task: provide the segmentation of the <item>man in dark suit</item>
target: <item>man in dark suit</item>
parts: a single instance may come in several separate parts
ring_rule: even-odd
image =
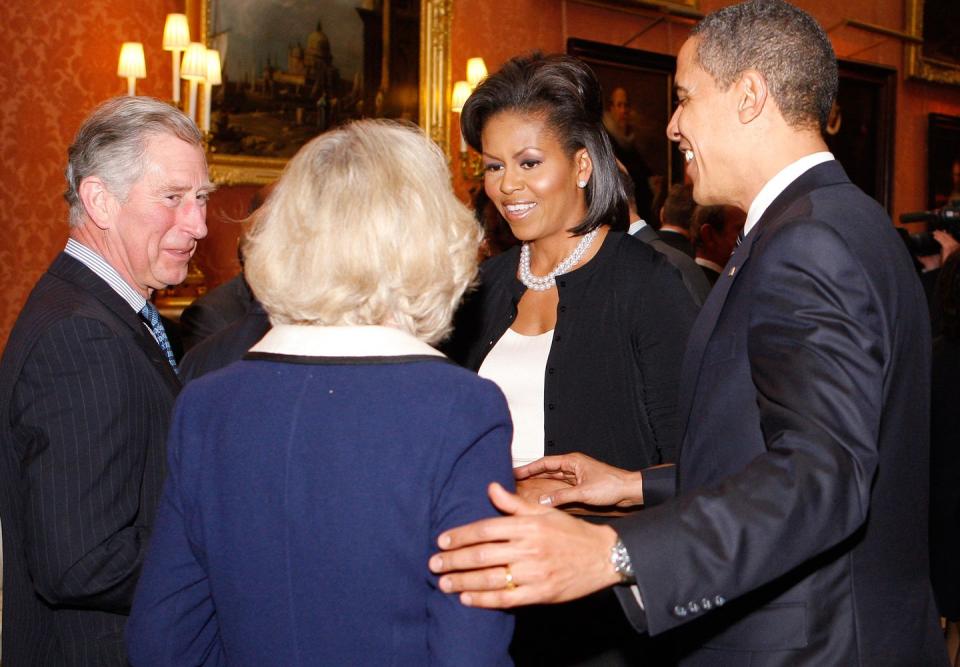
[[[698,206],[694,214],[695,240],[695,261],[708,280],[711,287],[717,282],[736,245],[745,221],[745,213],[738,208],[731,206]]]
[[[654,635],[671,631],[682,665],[946,665],[946,656],[930,587],[927,554],[929,331],[921,290],[907,255],[883,209],[854,186],[828,152],[820,134],[837,88],[836,60],[826,34],[809,15],[779,0],[751,0],[713,13],[697,26],[678,55],[676,81],[679,103],[667,131],[683,153],[698,203],[736,206],[748,212],[744,239],[711,293],[691,333],[681,378],[680,418],[686,423],[674,484],[678,496],[607,527],[590,525],[546,506],[574,501],[597,505],[655,505],[674,476],[669,468],[626,473],[578,455],[543,459],[515,472],[520,479],[537,473],[569,480],[570,487],[541,498],[537,507],[492,485],[491,498],[507,516],[448,531],[439,538],[442,551],[429,562],[445,591],[462,591],[465,604],[496,607],[567,600],[613,584],[634,628]]]
[[[254,298],[241,270],[241,273],[199,297],[183,310],[180,317],[180,325],[184,349],[188,352],[207,338],[247,315]]]
[[[30,294],[10,336],[0,366],[0,516],[3,532],[4,590],[2,652],[5,665],[126,665],[122,634],[149,537],[165,471],[165,441],[172,405],[180,385],[170,344],[156,311],[148,300],[154,290],[183,281],[198,240],[206,235],[206,200],[210,189],[201,137],[194,123],[168,104],[145,97],[122,97],[104,103],[82,124],[68,153],[66,198],[70,209],[69,241]]]
[[[245,315],[203,340],[189,351],[184,358],[181,365],[181,378],[185,384],[206,374],[225,367],[238,360],[271,329],[269,318],[259,301],[254,298]]]
[[[672,186],[659,212],[660,227],[658,231],[661,238],[665,243],[692,258],[694,257],[694,248],[691,238],[691,226],[696,205],[692,195],[691,187],[687,184],[678,183]]]
[[[628,233],[641,241],[645,242],[666,257],[669,263],[678,270],[687,290],[693,298],[697,306],[702,306],[710,290],[711,285],[702,271],[692,259],[681,251],[674,248],[662,240],[656,230],[646,223],[639,214],[636,207],[636,200],[633,194],[634,189],[633,180],[621,165],[619,173],[621,183],[626,193],[630,223]]]

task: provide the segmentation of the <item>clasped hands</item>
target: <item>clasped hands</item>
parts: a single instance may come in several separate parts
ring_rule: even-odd
[[[429,560],[430,571],[443,575],[438,582],[442,591],[460,593],[462,603],[468,606],[498,608],[569,601],[618,583],[619,578],[610,561],[610,550],[618,536],[610,526],[586,523],[552,507],[574,503],[596,507],[632,507],[643,503],[641,472],[624,471],[578,453],[544,458],[514,470],[519,494],[510,493],[494,482],[489,488],[490,500],[504,515],[448,530],[439,536],[438,543],[442,551]]]

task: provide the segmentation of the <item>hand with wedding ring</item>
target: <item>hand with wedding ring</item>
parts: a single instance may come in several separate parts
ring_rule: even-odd
[[[443,550],[428,561],[432,572],[443,575],[438,584],[444,592],[459,592],[462,603],[468,606],[490,608],[506,608],[532,604],[555,603],[576,599],[621,581],[610,561],[610,550],[618,536],[610,526],[590,524],[551,507],[527,501],[494,483],[489,486],[489,495],[495,506],[506,516],[482,520],[444,532],[437,541]]]
[[[512,590],[516,588],[517,584],[515,583],[509,564],[505,566],[505,584],[504,588],[508,590]]]

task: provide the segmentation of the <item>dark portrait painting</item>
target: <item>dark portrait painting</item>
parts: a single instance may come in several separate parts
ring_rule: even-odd
[[[919,41],[911,40],[906,43],[907,72],[909,76],[939,83],[960,85],[960,3],[956,0],[905,0],[905,11],[908,34],[918,37]]]
[[[923,34],[924,42],[923,46],[924,58],[960,66],[960,4],[955,0],[923,0]]]
[[[893,123],[895,96],[896,69],[849,61],[840,61],[838,93],[824,132],[827,145],[854,183],[890,211],[893,144]]]
[[[960,208],[960,117],[940,114],[930,114],[928,134],[928,198],[927,205],[930,210],[949,204]]]
[[[657,226],[657,203],[673,182],[683,182],[683,169],[677,149],[666,137],[666,128],[672,114],[674,57],[640,50],[577,39],[569,39],[567,51],[588,63],[600,81],[604,98],[604,125],[617,157],[634,180],[638,212],[643,219]]]

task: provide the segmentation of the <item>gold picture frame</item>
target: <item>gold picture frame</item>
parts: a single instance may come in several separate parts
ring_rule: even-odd
[[[451,85],[450,62],[450,29],[453,0],[419,0],[419,60],[418,123],[432,140],[449,156],[449,93]],[[274,181],[279,177],[289,157],[266,157],[235,153],[220,153],[207,150],[210,175],[213,181],[222,185],[254,184],[263,185]],[[200,41],[211,47],[211,15],[216,0],[199,0]],[[385,8],[390,7],[390,0],[381,0]]]
[[[684,19],[698,20],[703,18],[704,14],[699,10],[700,0],[571,0],[580,4],[604,7],[618,7],[630,10],[644,10],[657,12],[669,16],[675,16]]]
[[[925,43],[910,43],[906,44],[907,75],[910,77],[943,84],[960,85],[960,59],[955,60],[940,56],[935,52],[925,51]],[[906,0],[907,33],[929,41],[929,27],[925,33],[924,24],[925,9],[939,10],[941,3],[945,9],[950,2],[954,4],[955,0]],[[952,39],[960,39],[960,29],[953,27],[957,24],[952,21],[933,21],[937,31],[947,31],[952,30],[957,33]],[[926,7],[927,4],[937,5],[934,7]]]

